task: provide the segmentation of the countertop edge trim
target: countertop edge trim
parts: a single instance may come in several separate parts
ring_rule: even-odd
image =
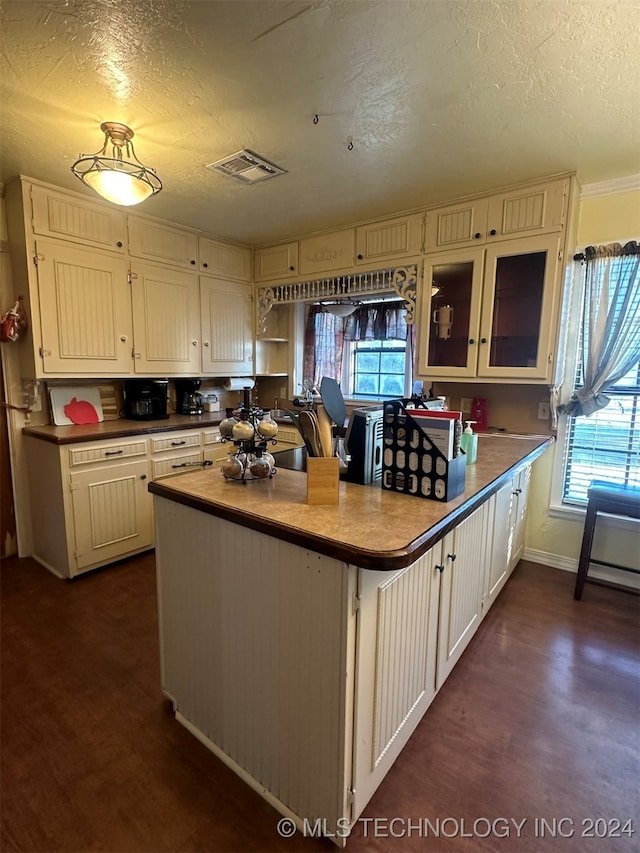
[[[316,534],[301,532],[280,522],[260,518],[236,508],[230,508],[184,493],[176,492],[161,482],[150,482],[148,488],[149,492],[172,501],[304,548],[367,570],[392,571],[406,568],[426,553],[448,533],[500,489],[516,471],[538,458],[555,440],[550,436],[545,442],[514,464],[421,535],[408,544],[407,548],[386,552],[373,552],[358,548],[340,545]]]

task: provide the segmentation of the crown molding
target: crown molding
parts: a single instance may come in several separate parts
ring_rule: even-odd
[[[602,197],[636,190],[640,190],[640,173],[632,175],[600,182],[584,185],[581,190],[581,200],[591,198]]]

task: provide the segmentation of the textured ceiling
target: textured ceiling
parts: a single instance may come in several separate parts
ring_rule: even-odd
[[[268,242],[417,207],[561,171],[576,170],[583,184],[640,173],[640,33],[636,0],[535,0],[290,0],[200,0],[196,2],[145,0],[8,0],[0,5],[2,31],[0,181],[20,173],[91,195],[69,171],[79,153],[92,153],[101,147],[100,121],[122,121],[134,129],[137,156],[158,171],[164,190],[138,210],[249,244]],[[287,175],[248,187],[204,167],[247,146],[286,169]]]

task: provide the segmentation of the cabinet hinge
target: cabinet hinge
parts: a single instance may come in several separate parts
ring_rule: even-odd
[[[70,491],[73,492],[78,490],[79,486],[78,484],[71,483],[70,486]]]
[[[128,275],[128,283],[130,283],[131,284],[133,280],[138,278],[137,274],[129,270]]]
[[[43,358],[51,355],[51,351],[42,347],[40,347],[38,351],[41,358],[42,357]]]
[[[354,591],[352,598],[352,613],[354,614],[358,612],[360,608],[361,598],[358,592]]]
[[[43,255],[41,254],[35,254],[33,257],[33,262],[34,266],[38,267],[38,264],[40,260],[44,260],[45,259]]]
[[[353,813],[355,801],[356,788],[352,787],[348,787],[346,794],[346,802],[350,813],[349,816],[349,820],[353,823]]]
[[[132,349],[132,358],[135,359],[139,359],[141,358],[141,354],[140,353],[135,351],[135,349]]]

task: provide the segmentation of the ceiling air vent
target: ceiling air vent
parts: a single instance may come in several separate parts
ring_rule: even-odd
[[[246,148],[230,156],[207,165],[206,167],[234,178],[244,183],[251,184],[281,175],[286,173],[286,171]]]

